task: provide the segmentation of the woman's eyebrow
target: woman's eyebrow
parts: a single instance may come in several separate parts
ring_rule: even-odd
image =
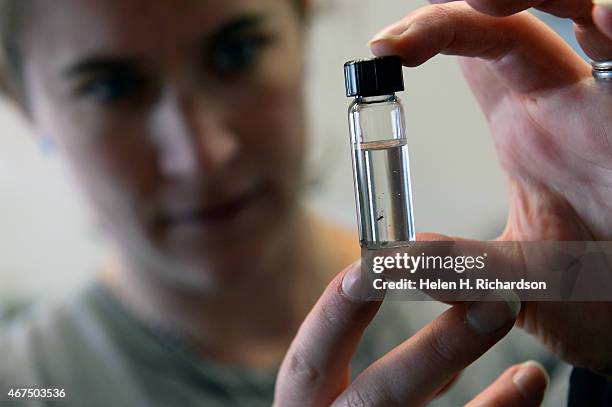
[[[219,29],[215,30],[211,36],[207,40],[208,42],[213,43],[223,39],[253,28],[256,28],[264,23],[266,19],[265,15],[254,14],[252,15],[245,15],[231,20],[222,25]]]
[[[62,71],[61,76],[68,79],[94,73],[101,72],[121,71],[132,70],[143,64],[143,60],[135,58],[127,58],[97,55],[86,58],[69,66]],[[251,29],[256,28],[265,22],[266,17],[262,15],[246,15],[231,20],[224,24],[211,35],[207,36],[205,42],[211,44],[215,44],[242,32]]]
[[[98,72],[126,71],[135,69],[137,66],[141,65],[143,61],[135,58],[123,58],[99,56],[91,56],[93,57],[88,57],[74,64],[63,70],[62,76],[66,78],[71,78]]]

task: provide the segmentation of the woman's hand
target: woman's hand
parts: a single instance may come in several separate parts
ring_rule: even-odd
[[[590,0],[470,0],[429,6],[414,12],[377,35],[370,45],[375,55],[401,55],[406,66],[418,66],[438,53],[458,55],[465,75],[490,125],[500,162],[507,175],[510,207],[506,229],[498,239],[518,241],[555,240],[612,240],[612,81],[596,81],[592,78],[589,64],[584,61],[550,29],[529,13],[520,11],[533,6],[557,15],[574,19],[577,39],[589,57],[599,60],[612,60],[611,17],[601,6],[594,9]],[[518,323],[536,335],[554,351],[571,363],[610,374],[612,369],[612,303],[526,303]]]
[[[351,382],[350,377],[350,362],[363,332],[377,312],[381,302],[367,301],[369,283],[361,283],[360,264],[356,263],[348,268],[331,282],[300,328],[282,364],[276,386],[274,406],[373,406],[422,405],[445,389],[464,368],[478,358],[510,330],[519,311],[520,303],[515,301],[465,303],[452,307],[408,340],[375,362]],[[511,367],[471,402],[475,405],[517,406],[539,405],[547,385],[547,376],[537,364],[529,363]]]
[[[592,16],[594,23],[601,32],[605,34],[608,38],[612,39],[612,1],[608,0],[596,0],[595,3],[601,3],[594,7]]]

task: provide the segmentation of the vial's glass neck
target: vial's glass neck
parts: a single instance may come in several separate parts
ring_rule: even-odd
[[[374,103],[389,102],[394,101],[396,97],[394,92],[390,94],[373,96],[359,96],[356,98],[357,102],[362,103]]]

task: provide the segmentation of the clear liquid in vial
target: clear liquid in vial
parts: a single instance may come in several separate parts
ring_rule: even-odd
[[[360,213],[361,245],[369,249],[375,249],[404,246],[415,240],[415,235],[413,221],[412,198],[409,167],[408,148],[406,138],[398,139],[360,143],[354,147]]]

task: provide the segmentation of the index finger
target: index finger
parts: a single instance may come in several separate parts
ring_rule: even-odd
[[[418,66],[439,53],[479,58],[488,62],[487,66],[502,84],[516,92],[524,94],[556,88],[576,83],[590,76],[590,68],[558,35],[535,17],[526,12],[503,18],[487,16],[473,9],[463,1],[427,6],[410,14],[399,22],[380,32],[371,42],[372,52],[376,55],[400,55],[407,66]]]
[[[336,396],[348,385],[350,361],[360,340],[362,334],[380,307],[381,301],[368,301],[368,285],[362,280],[361,263],[357,262],[347,268],[332,281],[302,324],[284,359],[279,372],[275,392],[275,405],[284,406],[311,406],[330,405]]]
[[[469,5],[481,12],[493,16],[508,16],[534,7],[535,8],[562,18],[569,18],[573,20],[575,24],[575,31],[577,40],[587,55],[594,60],[604,60],[612,58],[612,41],[593,22],[592,14],[593,4],[591,0],[481,0],[466,0]]]

